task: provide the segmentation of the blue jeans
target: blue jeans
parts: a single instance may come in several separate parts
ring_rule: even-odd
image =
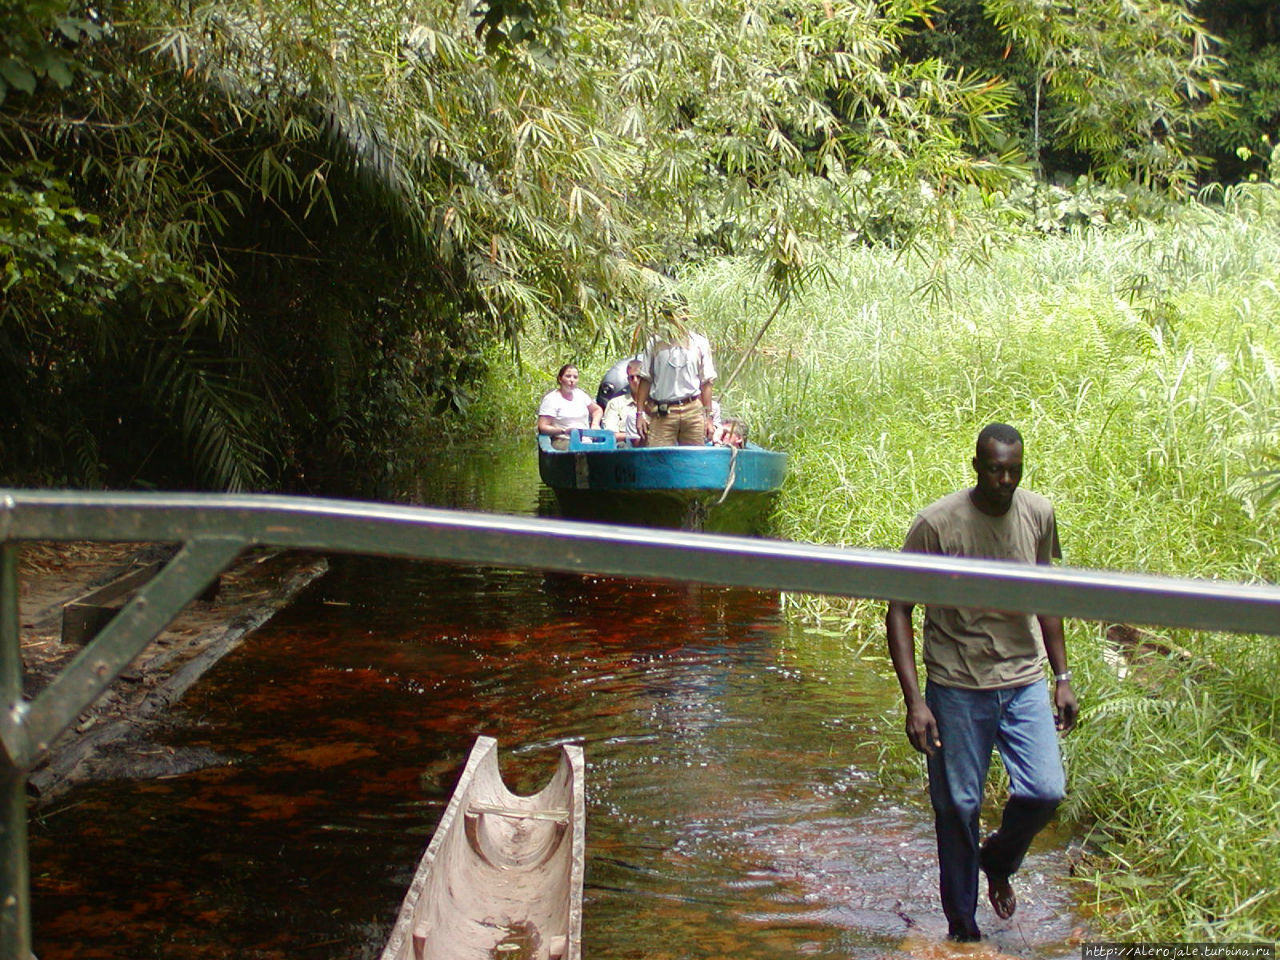
[[[971,941],[981,936],[976,920],[980,868],[990,876],[1007,877],[1018,869],[1034,836],[1048,823],[1065,791],[1065,778],[1046,683],[1037,682],[1021,687],[993,690],[966,690],[926,682],[926,700],[938,725],[942,746],[928,761],[930,797],[934,811],[939,861],[940,895],[952,938]],[[979,845],[979,816],[993,747],[997,748],[1010,778],[1010,795],[998,831]]]

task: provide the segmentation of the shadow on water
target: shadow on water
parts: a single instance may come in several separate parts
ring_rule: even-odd
[[[148,749],[219,758],[195,772],[165,779],[90,785],[31,823],[36,944],[40,958],[376,958],[413,870],[476,734],[497,736],[507,782],[521,792],[533,792],[551,772],[551,747],[566,740],[583,741],[588,765],[588,840],[584,956],[604,958],[1066,956],[1074,924],[1062,872],[1062,838],[1046,837],[1029,858],[1019,917],[1003,925],[983,908],[992,941],[975,948],[947,946],[936,903],[931,827],[922,783],[889,789],[875,773],[885,737],[881,716],[896,700],[896,684],[867,666],[825,671],[802,655],[804,630],[786,624],[773,594],[719,588],[349,557],[207,676],[172,712],[170,728]],[[527,473],[518,484],[501,476],[463,488],[462,506],[533,513],[538,502]]]

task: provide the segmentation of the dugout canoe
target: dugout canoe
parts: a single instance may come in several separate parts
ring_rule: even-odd
[[[484,736],[477,738],[453,794],[405,896],[381,960],[489,960],[506,957],[534,960],[580,960],[585,830],[584,766],[581,746],[562,745],[557,768],[550,782],[534,796],[520,796],[508,790],[500,775],[496,740]]]
[[[554,492],[562,514],[571,518],[640,525],[739,533],[754,533],[786,476],[787,454],[747,443],[741,449],[718,445],[655,447],[617,447],[611,430],[571,430],[566,450],[554,450],[550,438],[539,434],[539,471],[542,482]]]

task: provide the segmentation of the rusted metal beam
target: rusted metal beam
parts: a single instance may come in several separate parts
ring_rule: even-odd
[[[19,731],[23,670],[20,645],[17,566],[18,548],[16,543],[0,541],[0,713],[0,837],[0,957],[26,960],[31,956],[30,887],[26,810],[26,767],[20,764],[15,754]]]
[[[1280,589],[1269,585],[1194,580],[902,553],[672,531],[655,532],[641,528],[320,499],[158,494],[75,494],[53,491],[10,491],[10,539],[187,540],[226,536],[252,544],[561,571],[670,579],[757,588],[961,606],[973,606],[1125,622],[1280,635]]]

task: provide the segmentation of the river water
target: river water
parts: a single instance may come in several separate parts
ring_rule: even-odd
[[[587,852],[583,956],[590,958],[972,957],[1077,955],[1080,928],[1065,873],[1067,837],[1048,832],[1027,859],[1018,916],[1004,923],[982,908],[988,943],[947,945],[936,894],[932,830],[922,775],[882,779],[877,772],[900,733],[896,686],[879,651],[847,652],[827,635],[786,622],[775,594],[694,585],[339,556],[330,573],[217,666],[172,710],[172,724],[148,750],[169,752],[194,769],[186,775],[83,786],[31,822],[35,943],[39,958],[377,958],[410,877],[477,734],[497,736],[508,785],[532,793],[551,772],[556,744],[581,741],[587,761]],[[394,492],[405,501],[514,513],[548,512],[531,451],[522,446],[447,457]]]

